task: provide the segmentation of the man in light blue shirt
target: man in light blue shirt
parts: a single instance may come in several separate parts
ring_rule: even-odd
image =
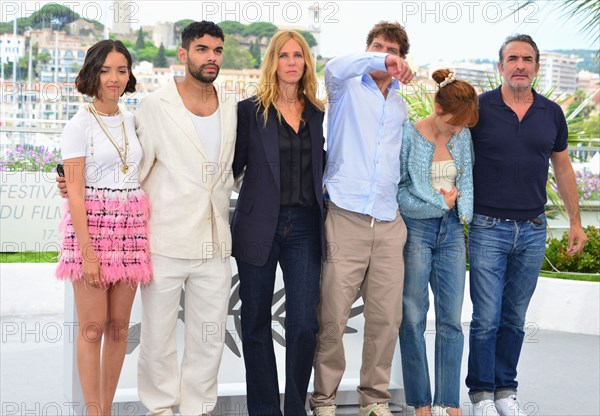
[[[327,165],[324,183],[330,198],[337,206],[346,210],[371,216],[380,221],[390,221],[395,219],[398,207],[396,200],[400,172],[399,159],[403,123],[407,118],[407,104],[396,91],[400,84],[385,71],[386,53],[368,52],[336,58],[329,62],[325,70],[326,82],[329,94],[327,153]],[[384,68],[376,71],[378,77],[374,78],[369,72],[377,68]]]
[[[358,288],[362,291],[365,321],[362,365],[360,373],[360,415],[391,416],[387,402],[391,397],[388,390],[392,360],[401,320],[404,266],[402,254],[406,236],[406,228],[399,213],[396,198],[399,180],[402,125],[407,118],[407,104],[396,92],[400,82],[407,83],[412,79],[412,72],[404,59],[410,46],[403,27],[396,23],[379,22],[368,34],[366,52],[332,59],[325,68],[325,80],[329,95],[327,162],[324,183],[328,196],[325,229],[328,248],[327,258],[324,262],[319,313],[320,332],[315,360],[314,392],[309,403],[316,416],[335,416],[335,402],[337,390],[345,369],[345,362],[342,338]]]

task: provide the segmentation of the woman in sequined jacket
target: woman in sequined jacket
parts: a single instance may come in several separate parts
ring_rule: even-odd
[[[400,330],[400,341],[405,391],[407,404],[414,407],[416,415],[460,415],[460,373],[463,344],[461,316],[466,268],[466,253],[463,226],[471,221],[473,209],[472,148],[469,126],[473,126],[478,121],[478,100],[474,88],[465,81],[455,79],[454,75],[448,68],[433,72],[433,78],[439,86],[435,99],[435,111],[421,121],[404,124],[401,157],[401,176],[398,194],[399,208],[407,227],[408,235],[404,250],[405,272],[403,299],[403,319]],[[432,398],[425,344],[426,319],[429,306],[429,284],[434,295],[436,320],[434,397]]]

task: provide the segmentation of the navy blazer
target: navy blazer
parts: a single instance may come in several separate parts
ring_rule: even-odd
[[[232,254],[236,259],[258,266],[266,264],[274,239],[280,210],[280,168],[279,123],[275,109],[271,108],[266,126],[265,127],[262,108],[257,111],[256,98],[252,97],[238,103],[238,114],[237,135],[233,165],[233,174],[236,178],[244,172],[244,178],[231,224],[233,245]],[[314,189],[320,212],[321,255],[325,256],[323,191],[322,193],[324,163],[323,150],[324,146],[323,125],[324,113],[315,109],[307,120],[312,148],[312,166]]]

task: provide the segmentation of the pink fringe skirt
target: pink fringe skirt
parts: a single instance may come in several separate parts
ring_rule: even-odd
[[[151,280],[152,272],[149,249],[148,228],[149,205],[147,195],[140,189],[126,190],[99,189],[86,187],[86,207],[89,233],[92,247],[101,264],[102,282],[105,287],[118,282],[126,282],[130,284],[147,283]],[[59,226],[60,231],[64,234],[56,274],[57,278],[75,281],[83,278],[81,254],[74,230],[67,204],[67,208]]]

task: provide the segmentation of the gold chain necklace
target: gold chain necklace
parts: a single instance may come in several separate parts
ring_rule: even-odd
[[[102,116],[111,117],[118,115],[120,111],[120,109],[116,111],[117,112],[111,114],[109,113],[105,113],[101,112],[94,107],[94,109],[96,112],[98,114]]]
[[[123,115],[121,111],[118,112],[120,120],[120,124],[122,133],[123,141],[123,145],[119,146],[115,138],[109,133],[108,127],[100,117],[97,111],[91,103],[89,109],[90,113],[94,116],[98,123],[101,128],[109,140],[115,148],[120,158],[122,163],[121,170],[123,174],[127,174],[129,170],[129,167],[127,163],[127,159],[129,147],[129,143],[125,127],[124,119]]]

